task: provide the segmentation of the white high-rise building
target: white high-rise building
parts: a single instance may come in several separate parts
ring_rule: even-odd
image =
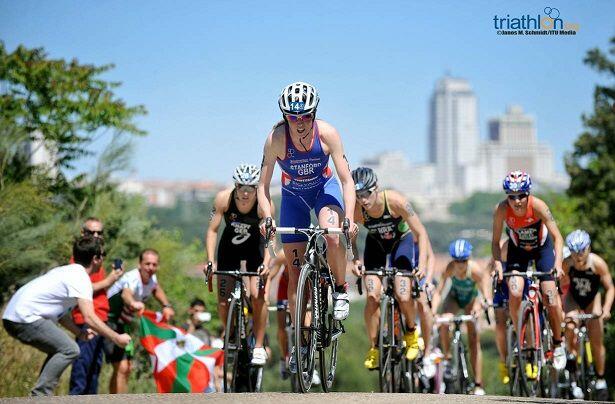
[[[477,99],[469,83],[463,79],[446,76],[437,82],[430,104],[430,127],[429,140],[430,162],[435,165],[437,182],[443,196],[464,194],[463,183],[463,167],[475,162],[480,141],[478,127]]]

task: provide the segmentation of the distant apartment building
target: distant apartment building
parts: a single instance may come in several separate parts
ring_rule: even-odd
[[[24,143],[22,151],[27,158],[30,165],[39,167],[45,170],[49,176],[53,177],[57,176],[58,172],[56,162],[57,157],[55,152],[51,146],[44,141],[44,137],[40,131],[36,131],[30,140]]]
[[[430,155],[429,162],[435,166],[438,188],[442,194],[455,195],[464,193],[460,168],[475,162],[480,141],[479,137],[477,107],[477,99],[469,83],[463,79],[446,76],[437,82],[430,101],[430,126],[428,139]]]

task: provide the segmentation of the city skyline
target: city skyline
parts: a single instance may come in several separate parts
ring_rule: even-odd
[[[220,2],[188,2],[175,7],[165,2],[63,2],[43,3],[27,0],[19,2],[0,2],[0,36],[10,52],[20,43],[28,47],[43,46],[52,58],[78,59],[82,63],[117,65],[103,78],[124,83],[115,92],[130,105],[144,104],[150,113],[136,121],[150,135],[136,139],[133,163],[138,179],[212,180],[228,183],[234,166],[244,161],[258,164],[268,130],[281,117],[276,103],[279,92],[286,83],[298,80],[312,82],[322,95],[318,115],[339,128],[352,167],[380,150],[403,150],[413,163],[428,162],[429,99],[437,79],[447,71],[472,83],[477,99],[479,140],[487,140],[489,120],[512,104],[518,104],[535,116],[539,138],[553,147],[557,171],[563,171],[562,157],[582,131],[581,115],[592,110],[594,86],[603,79],[581,63],[587,51],[594,47],[605,48],[612,33],[613,2],[593,2],[603,12],[597,13],[575,2],[557,2],[563,19],[579,24],[577,36],[516,38],[498,35],[493,28],[493,15],[522,15],[539,12],[542,7],[532,2],[467,2],[461,8],[454,2],[422,3],[393,1],[385,7],[366,2],[315,2],[303,23],[293,23],[291,32],[279,23],[288,19],[287,4],[275,1],[264,4],[243,1],[240,7]],[[94,165],[92,159],[80,162],[79,168],[86,170]],[[102,140],[92,146],[95,151],[103,148]]]

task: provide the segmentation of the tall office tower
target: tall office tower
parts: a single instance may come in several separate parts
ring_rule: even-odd
[[[464,183],[463,179],[464,167],[475,162],[479,145],[478,119],[477,112],[477,99],[467,80],[445,76],[438,81],[431,98],[430,113],[429,148],[430,160],[436,167],[436,182],[445,194],[464,194]]]

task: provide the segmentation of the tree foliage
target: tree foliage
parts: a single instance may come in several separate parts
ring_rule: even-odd
[[[39,132],[46,147],[53,151],[58,168],[71,168],[75,160],[89,154],[87,147],[96,136],[100,136],[109,131],[139,135],[145,134],[133,122],[134,118],[146,112],[143,106],[129,106],[112,92],[121,83],[106,81],[100,77],[114,65],[97,66],[86,64],[80,64],[77,60],[49,59],[43,48],[28,49],[20,45],[12,52],[8,52],[4,44],[0,41],[0,121],[12,128],[28,134],[32,140]]]
[[[594,92],[594,111],[589,115],[582,116],[585,130],[575,142],[573,152],[566,156],[566,168],[571,178],[568,195],[574,199],[576,204],[575,208],[580,227],[588,231],[592,238],[592,249],[603,255],[611,266],[615,265],[615,122],[615,59],[615,36],[610,41],[610,57],[598,49],[589,50],[584,61],[590,67],[606,76],[608,85],[597,85]]]

